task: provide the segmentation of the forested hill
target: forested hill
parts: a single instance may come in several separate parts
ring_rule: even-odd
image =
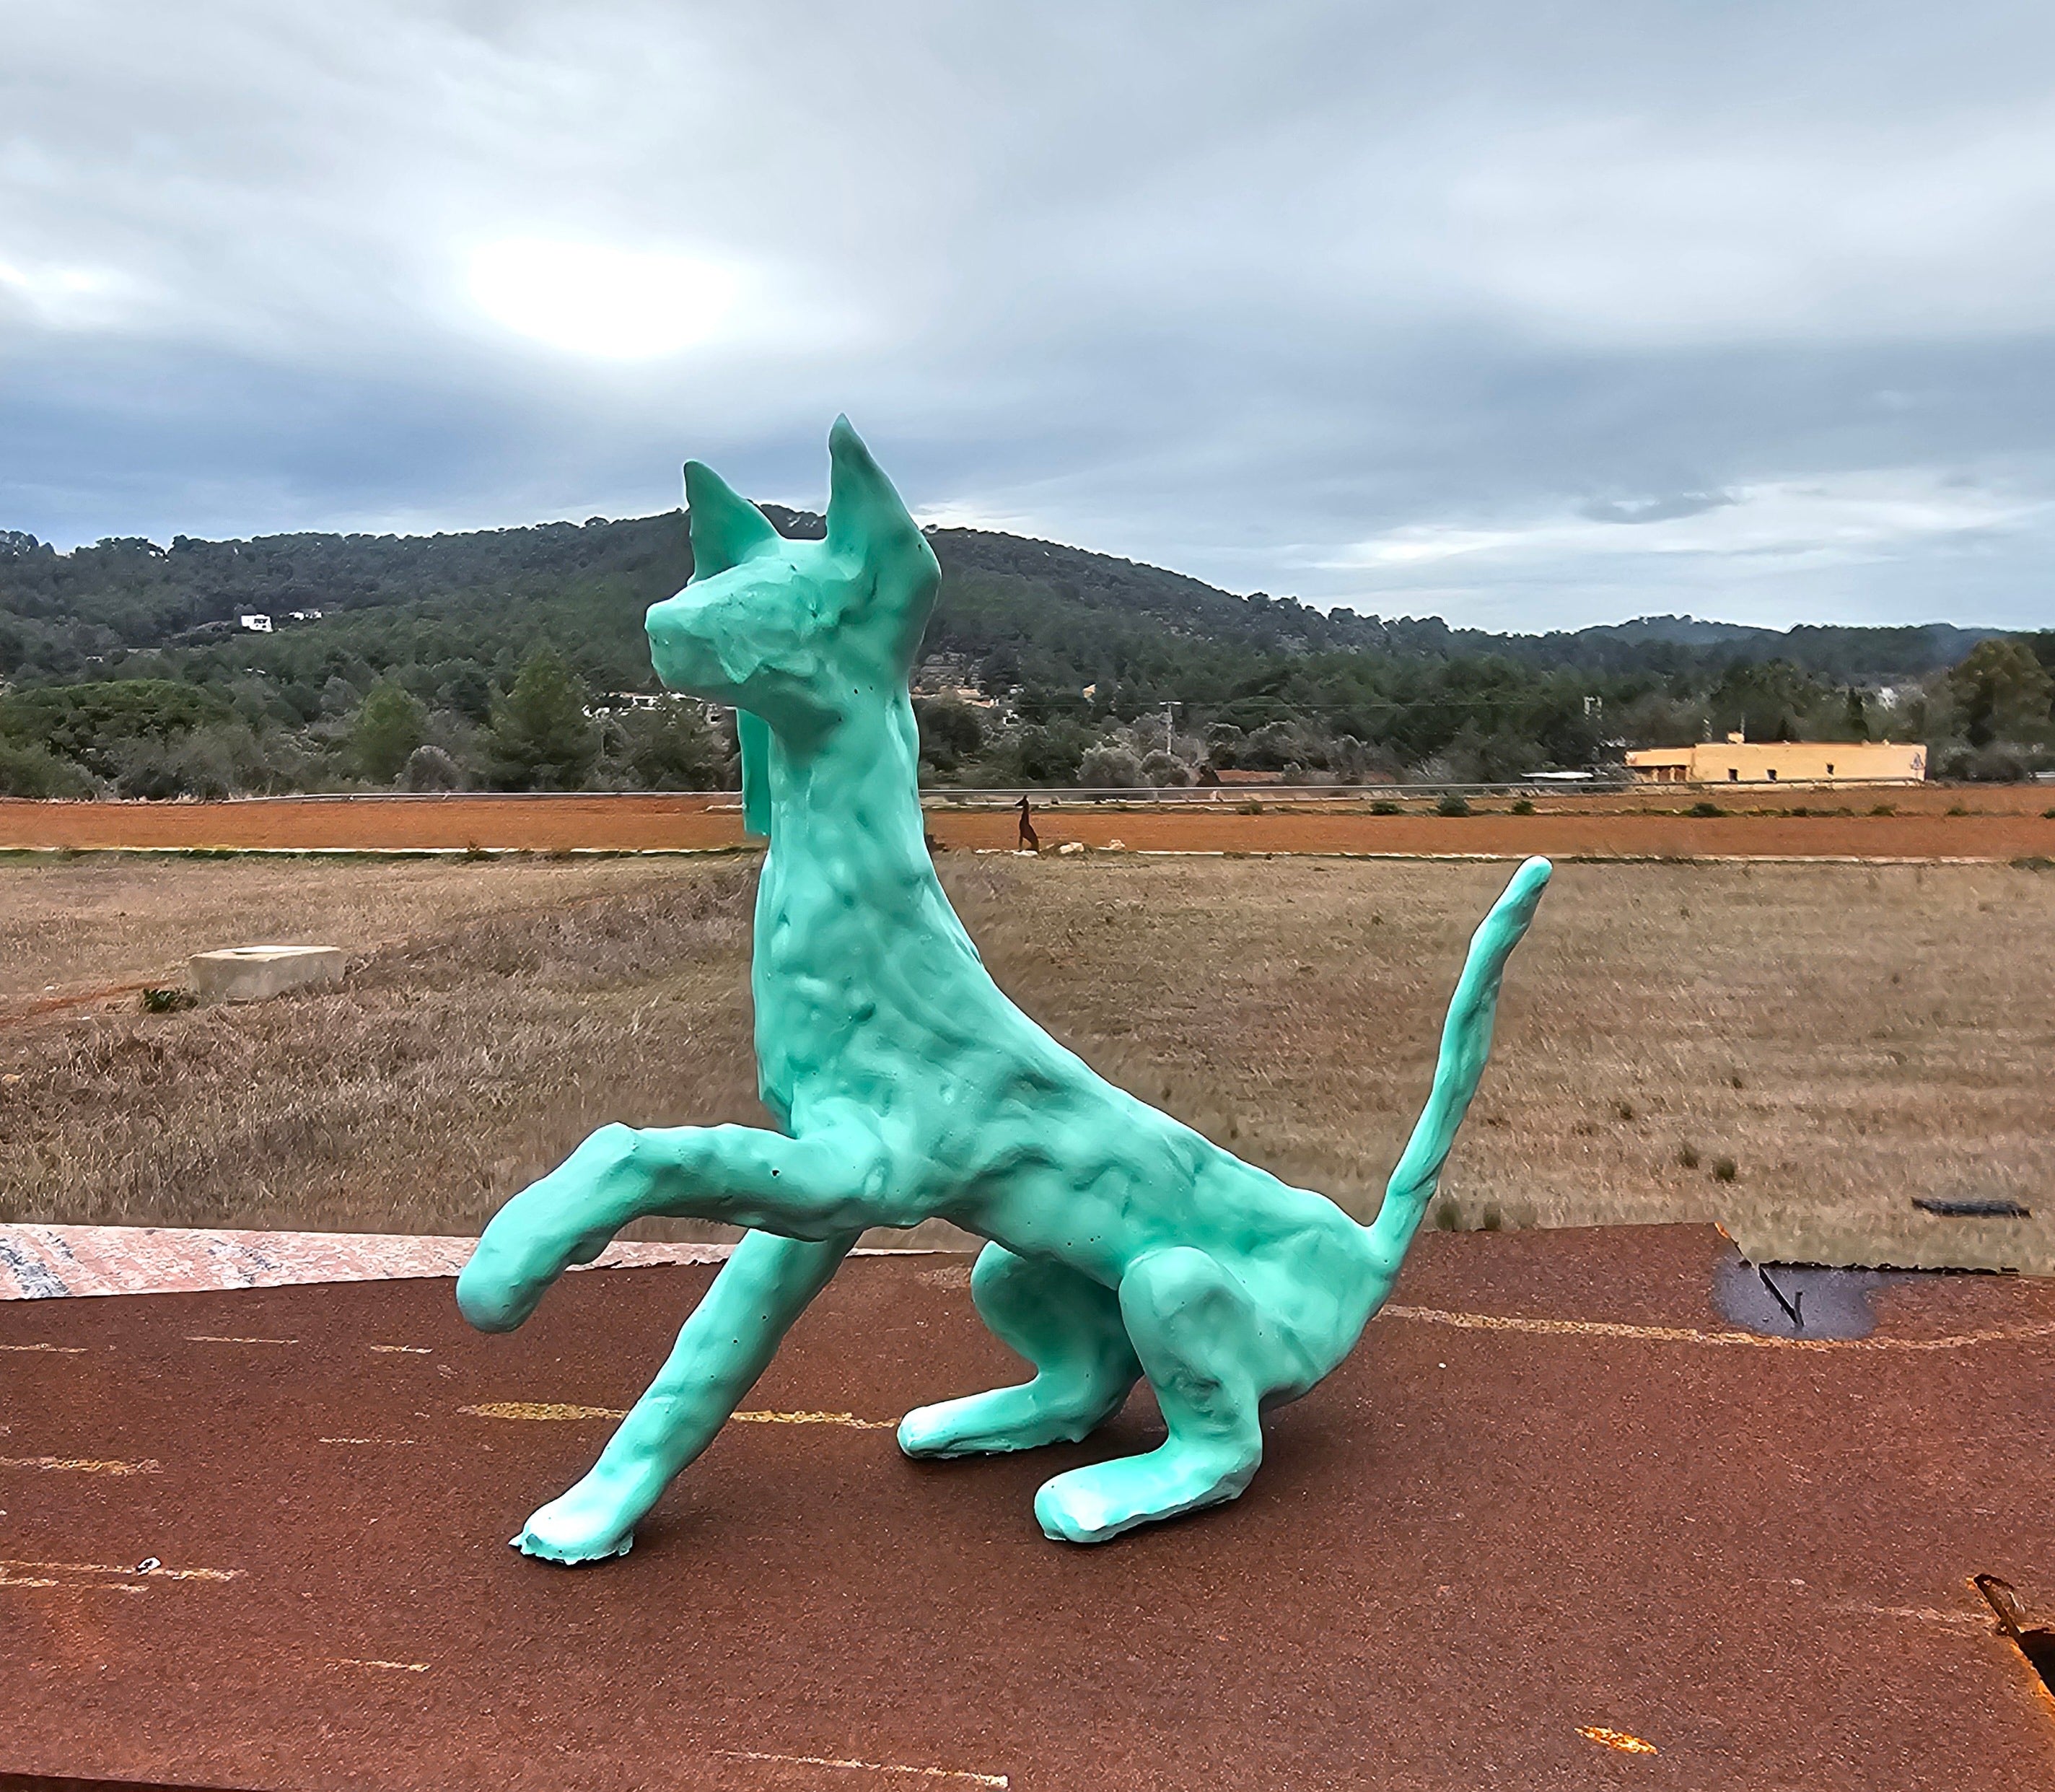
[[[2055,634],[2014,638],[1961,628],[1761,630],[1665,616],[1570,633],[1501,636],[1425,620],[1315,610],[1288,597],[1237,596],[1177,574],[1060,545],[951,528],[930,535],[945,577],[924,649],[930,686],[971,686],[996,702],[922,701],[924,777],[971,784],[1173,783],[1233,768],[1309,778],[1489,780],[1616,764],[1623,748],[1698,740],[1737,727],[1757,739],[1923,738],[1936,766],[1966,776],[2015,776],[2055,760]],[[0,531],[0,794],[160,795],[388,785],[539,788],[698,787],[735,776],[732,740],[688,705],[654,709],[621,700],[657,689],[641,627],[647,607],[682,586],[692,570],[684,517],[679,514],[421,537],[298,534],[236,542],[112,540],[61,555],[23,534]],[[819,517],[766,506],[787,534],[819,535]],[[246,631],[243,614],[270,616],[276,632]]]
[[[422,537],[302,533],[228,542],[112,539],[61,555],[22,533],[0,531],[0,678],[40,683],[95,676],[117,657],[154,649],[183,658],[209,648],[207,624],[231,623],[238,613],[321,610],[321,641],[378,662],[457,657],[503,669],[544,634],[606,688],[641,689],[651,682],[640,628],[642,611],[682,585],[692,570],[683,512]],[[1532,667],[1673,674],[1779,660],[1828,680],[1916,677],[1955,663],[1990,631],[1937,625],[1914,628],[1800,627],[1785,632],[1666,616],[1570,632],[1505,635],[1450,627],[1438,618],[1384,619],[1342,609],[1323,614],[1289,597],[1237,596],[1178,574],[1074,548],[986,531],[932,531],[945,584],[927,648],[961,656],[990,688],[1129,686],[1138,700],[1201,698],[1242,682],[1256,657],[1357,651],[1402,658],[1505,657]],[[821,533],[818,516],[766,506],[781,531],[802,537]]]

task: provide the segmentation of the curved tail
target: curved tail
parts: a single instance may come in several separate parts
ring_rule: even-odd
[[[1375,1298],[1382,1304],[1435,1190],[1445,1161],[1476,1090],[1488,1057],[1502,977],[1507,961],[1530,924],[1553,868],[1548,859],[1538,857],[1525,860],[1476,931],[1447,1014],[1431,1093],[1387,1186],[1382,1208],[1367,1232],[1378,1273],[1383,1280]]]

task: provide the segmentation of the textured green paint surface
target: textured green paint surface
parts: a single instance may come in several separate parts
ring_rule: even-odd
[[[729,1222],[751,1229],[684,1327],[668,1363],[582,1482],[532,1515],[515,1542],[528,1553],[569,1564],[620,1554],[669,1480],[707,1446],[865,1227],[945,1218],[988,1239],[971,1281],[980,1315],[1036,1372],[1027,1383],[914,1411],[898,1428],[907,1455],[938,1458],[1016,1450],[1087,1436],[1147,1376],[1169,1430],[1159,1448],[1060,1474],[1039,1489],[1034,1513],[1049,1537],[1084,1543],[1240,1494],[1260,1462],[1262,1409],[1304,1394],[1339,1364],[1390,1292],[1486,1061],[1501,977],[1550,875],[1545,859],[1524,863],[1476,933],[1449,1012],[1431,1093],[1373,1225],[1361,1227],[1323,1195],[1284,1185],[1101,1078],[1018,1010],[992,982],[933,873],[917,797],[917,738],[906,677],[940,580],[935,559],[893,490],[844,419],[831,433],[832,493],[824,542],[789,541],[704,467],[687,467],[695,577],[647,618],[655,666],[665,683],[741,709],[747,822],[771,840],[757,894],[752,981],[761,1098],[779,1127],[603,1128],[495,1217],[457,1285],[462,1312],[483,1330],[519,1326],[567,1264],[592,1260],[623,1225],[649,1214]]]

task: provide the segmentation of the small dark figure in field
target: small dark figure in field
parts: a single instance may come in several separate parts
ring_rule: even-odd
[[[1031,821],[1031,805],[1029,799],[1024,793],[1019,803],[1019,841],[1020,849],[1039,852],[1040,845],[1038,835]]]

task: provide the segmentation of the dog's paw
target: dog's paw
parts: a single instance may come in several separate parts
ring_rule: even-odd
[[[897,1430],[897,1443],[903,1454],[916,1459],[943,1459],[1012,1452],[1083,1439],[1106,1415],[1102,1401],[1087,1411],[1044,1404],[1030,1387],[1012,1387],[923,1407],[905,1415]]]
[[[633,1519],[622,1522],[621,1515],[581,1494],[582,1486],[538,1509],[509,1544],[526,1555],[564,1565],[578,1565],[626,1555],[633,1547]]]
[[[953,1400],[916,1409],[902,1417],[896,1434],[898,1447],[909,1458],[941,1459],[987,1453],[1013,1447],[1003,1442],[996,1443],[985,1437],[974,1419],[967,1419],[964,1409],[974,1403],[964,1400]]]
[[[1057,1477],[1039,1489],[1033,1505],[1035,1518],[1044,1535],[1053,1541],[1087,1545],[1106,1541],[1146,1520],[1143,1517],[1110,1509],[1087,1485],[1080,1486],[1069,1475]]]

